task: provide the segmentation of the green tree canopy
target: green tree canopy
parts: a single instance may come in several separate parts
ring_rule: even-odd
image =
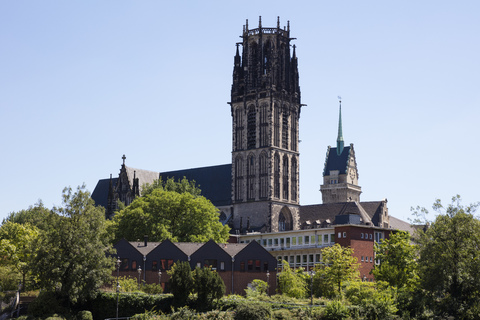
[[[3,221],[2,224],[4,224],[8,222],[12,222],[20,224],[29,224],[43,230],[47,229],[49,227],[46,223],[47,217],[51,211],[43,205],[42,201],[39,200],[34,206],[30,206],[28,209],[10,213]]]
[[[188,192],[180,193],[173,191],[167,191],[160,188],[156,188],[144,196],[136,198],[130,205],[116,214],[113,220],[114,227],[117,240],[123,238],[132,241],[143,238],[147,234],[152,241],[161,241],[168,239],[173,241],[190,242],[205,242],[211,239],[217,242],[226,242],[229,236],[229,227],[222,225],[219,221],[217,208],[208,200],[201,196],[194,196]]]
[[[170,275],[169,283],[170,285],[170,292],[174,295],[175,303],[180,306],[184,306],[190,293],[194,290],[194,283],[193,274],[189,262],[185,261],[177,261],[167,273]]]
[[[321,280],[325,285],[337,290],[337,294],[340,295],[343,282],[357,280],[359,277],[359,270],[358,272],[359,265],[356,257],[353,256],[353,249],[347,247],[343,247],[337,244],[333,246],[322,249],[322,260],[323,264],[319,265],[316,270],[315,278]]]
[[[25,285],[26,276],[31,266],[30,264],[33,251],[32,245],[39,235],[39,230],[35,227],[28,224],[22,224],[6,221],[0,228],[0,258],[0,265],[4,266],[12,270],[21,274],[23,284]]]
[[[211,308],[213,301],[222,298],[225,293],[225,285],[222,279],[218,273],[214,271],[207,267],[201,268],[197,267],[195,270],[193,275],[194,279],[194,290],[197,295],[197,309],[202,310]]]
[[[113,259],[108,257],[107,253],[112,253],[109,243],[109,236],[105,231],[105,225],[104,210],[99,207],[95,207],[88,191],[82,185],[74,193],[71,188],[65,188],[63,192],[63,207],[53,208],[47,219],[49,228],[41,234],[36,244],[35,256],[33,262],[33,271],[38,276],[40,288],[56,293],[60,299],[66,302],[74,303],[95,296],[100,286],[110,278],[114,265]]]
[[[287,261],[283,260],[282,263],[282,269],[278,276],[278,290],[283,294],[290,297],[300,298],[304,298],[307,293],[307,284],[300,273],[304,271],[299,269],[297,271],[292,269]]]
[[[377,281],[386,281],[390,285],[399,288],[414,285],[418,279],[417,268],[417,264],[416,260],[417,256],[416,247],[411,242],[410,233],[402,231],[398,231],[391,234],[389,238],[384,240],[380,243],[375,243],[375,249],[376,259],[380,260],[380,265],[376,265],[374,270],[372,272]]]
[[[461,205],[461,199],[458,195],[452,198],[452,203],[444,207],[440,200],[436,201],[433,207],[438,214],[435,220],[426,231],[420,231],[417,236],[419,251],[419,273],[422,287],[431,294],[433,309],[441,313],[446,313],[457,318],[468,318],[468,314],[478,314],[480,310],[480,255],[480,221],[472,214],[477,210],[478,204],[467,206]]]
[[[180,193],[189,193],[195,197],[201,196],[201,190],[194,180],[189,181],[184,177],[176,181],[172,178],[168,178],[165,182],[160,176],[160,179],[156,180],[151,184],[145,184],[142,188],[142,196],[146,196],[156,189],[161,189],[167,191],[172,191]]]

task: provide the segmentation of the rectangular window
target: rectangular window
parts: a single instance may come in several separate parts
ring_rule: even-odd
[[[245,271],[245,262],[241,262],[240,265],[240,271],[243,272]]]
[[[361,239],[365,238],[364,237],[364,233],[361,233]]]
[[[361,262],[364,262],[364,256],[361,256]]]
[[[321,261],[321,255],[320,254],[316,254],[315,257],[315,262],[317,262],[317,263]]]
[[[341,238],[342,234],[341,236],[341,232],[338,232],[338,238]]]
[[[346,238],[347,237],[347,233],[345,232],[343,232],[343,238]]]
[[[220,262],[220,270],[224,271],[225,269],[225,262],[221,261],[223,262]]]
[[[152,261],[152,271],[157,271],[158,265],[156,260]]]
[[[268,246],[271,247],[272,245],[272,239],[268,239]]]
[[[307,263],[307,255],[303,255],[303,263]]]
[[[311,254],[309,256],[309,262],[312,263],[314,262],[314,256],[315,255]]]
[[[201,268],[201,262],[197,262],[196,266],[199,268]]]
[[[302,237],[298,237],[298,245],[302,245]]]
[[[137,264],[136,260],[132,260],[131,268],[132,270],[136,270],[137,268]]]
[[[264,268],[263,266],[264,270],[263,268],[264,271],[268,271],[268,261],[264,261]]]
[[[279,244],[278,239],[279,238],[275,238],[274,241],[274,246],[278,246],[278,242]]]
[[[326,233],[323,237],[323,244],[328,244],[329,242],[328,237],[329,239],[329,235],[327,234]]]
[[[264,247],[267,245],[267,240],[265,239],[263,239],[262,243]]]
[[[261,271],[261,261],[259,260],[255,260],[255,271]]]
[[[373,262],[373,258],[371,256],[370,258],[370,263],[372,263]]]
[[[253,260],[248,260],[248,271],[253,271]]]
[[[310,240],[311,244],[315,244],[315,236],[310,236]]]
[[[305,237],[305,244],[309,244],[309,236],[305,236],[304,239]]]
[[[280,246],[283,247],[284,247],[284,241],[285,239],[284,238],[280,238]]]
[[[292,240],[292,245],[294,245],[294,247],[297,243],[296,244],[297,240],[296,242],[297,238],[295,237],[293,237]]]
[[[369,237],[369,239],[372,240],[372,234],[370,232]]]
[[[331,234],[330,237],[330,243],[335,243],[335,234]]]
[[[290,238],[286,238],[286,247],[289,248],[290,246]]]
[[[301,257],[302,256],[298,255],[296,257],[296,263],[299,264],[301,263]]]
[[[289,262],[292,267],[295,261],[295,257],[294,256],[290,256],[289,258]]]
[[[167,266],[168,270],[170,270],[174,263],[173,259],[168,259],[168,265]]]

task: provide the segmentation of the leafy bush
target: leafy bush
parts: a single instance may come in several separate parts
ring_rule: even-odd
[[[270,319],[272,315],[272,311],[270,305],[265,304],[261,303],[240,303],[237,307],[234,319],[237,320],[259,320]]]
[[[273,318],[279,320],[288,320],[293,318],[293,314],[287,309],[281,309],[273,311]]]
[[[129,292],[127,293],[133,292],[137,292],[141,291],[139,289],[138,280],[135,278],[124,276],[123,277],[119,277],[118,280],[120,287],[120,292]],[[116,279],[112,281],[112,288],[116,291],[117,281]]]
[[[255,298],[262,295],[266,295],[268,287],[268,286],[267,282],[258,279],[254,279],[251,284],[251,288],[250,285],[245,291],[248,298]]]
[[[206,310],[210,309],[213,305],[213,301],[221,299],[225,293],[225,285],[219,274],[209,268],[199,268],[197,267],[194,272],[195,290],[197,294],[197,310]]]
[[[173,266],[168,272],[170,276],[169,282],[170,284],[170,290],[174,297],[176,305],[185,305],[188,297],[194,288],[194,281],[190,265],[187,261],[177,261]]]
[[[55,313],[58,314],[65,314],[63,315],[69,314],[69,309],[65,307],[63,302],[55,293],[46,291],[42,291],[34,301],[29,305],[28,310],[29,314],[35,317],[44,317]]]
[[[163,289],[161,285],[157,284],[146,284],[142,286],[142,291],[149,294],[159,294],[163,293]]]
[[[364,282],[353,282],[347,287],[346,296],[351,303],[360,307],[359,313],[367,319],[392,319],[397,311],[396,304],[392,291],[387,285],[381,282],[374,283]]]
[[[84,310],[77,313],[76,320],[93,320],[93,317],[91,312],[87,310]]]
[[[340,320],[347,319],[349,316],[349,311],[347,307],[339,300],[335,300],[327,303],[325,308],[325,312],[324,313],[323,318],[327,320]]]

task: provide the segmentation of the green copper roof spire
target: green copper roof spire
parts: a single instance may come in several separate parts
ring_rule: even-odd
[[[338,128],[337,147],[337,155],[340,156],[343,151],[344,147],[344,142],[342,128],[341,108],[341,98],[339,95],[339,105],[340,103],[339,112],[339,121]]]

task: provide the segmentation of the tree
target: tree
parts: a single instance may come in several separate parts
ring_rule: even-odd
[[[29,224],[42,230],[44,230],[48,227],[45,222],[50,212],[50,210],[46,208],[40,199],[34,206],[30,206],[28,209],[10,213],[5,219],[3,219],[2,225],[8,222],[12,222],[20,224]]]
[[[174,295],[175,303],[180,306],[185,305],[188,297],[194,288],[194,281],[193,276],[189,262],[185,261],[177,261],[167,273],[170,275],[169,284],[170,282],[170,292]]]
[[[197,186],[194,180],[188,181],[185,176],[183,179],[176,181],[172,178],[169,178],[164,182],[160,176],[160,179],[156,180],[151,184],[147,184],[142,187],[142,196],[150,194],[153,190],[158,189],[169,191],[173,191],[179,193],[189,193],[195,197],[201,196],[201,189]]]
[[[380,265],[376,265],[374,270],[372,272],[377,281],[386,281],[389,285],[399,288],[414,285],[418,279],[416,258],[417,258],[416,246],[411,243],[410,233],[402,231],[398,231],[391,234],[389,239],[385,239],[380,243],[375,243],[375,249],[376,259],[380,260]]]
[[[445,208],[439,199],[433,205],[434,210],[439,214],[426,231],[421,231],[416,235],[419,247],[419,273],[422,287],[430,293],[432,306],[436,312],[448,314],[457,318],[469,318],[469,314],[474,314],[480,312],[480,293],[478,289],[480,285],[480,221],[472,215],[477,210],[478,204],[467,206],[461,205],[461,199],[458,195],[452,198],[452,203]]]
[[[197,294],[197,308],[201,310],[211,308],[213,301],[222,298],[225,293],[225,285],[219,274],[207,267],[201,268],[197,267],[194,272],[195,291]]]
[[[103,208],[95,207],[94,202],[90,197],[90,193],[83,186],[77,188],[77,192],[72,192],[72,188],[64,188],[63,193],[63,207],[54,207],[48,217],[49,229],[42,233],[37,242],[35,253],[33,270],[38,278],[40,287],[45,290],[56,293],[60,300],[70,303],[76,303],[95,296],[100,286],[108,280],[114,267],[113,259],[107,255],[112,253],[108,235],[105,231],[105,221]]]
[[[190,242],[205,242],[211,239],[217,242],[226,242],[229,236],[229,227],[222,225],[219,221],[217,208],[208,200],[201,196],[196,197],[189,193],[180,193],[172,191],[166,191],[158,187],[146,195],[135,199],[129,206],[115,215],[113,221],[116,234],[116,239],[124,238],[131,241],[143,238],[147,234],[152,241],[162,241],[168,239],[173,241]]]
[[[23,285],[25,286],[26,276],[32,266],[30,265],[33,250],[32,245],[39,235],[39,229],[28,224],[20,224],[8,221],[0,227],[0,258],[1,256],[0,265],[4,266],[20,274],[21,276]]]
[[[282,263],[282,270],[279,274],[278,279],[278,290],[283,294],[290,297],[301,298],[305,298],[307,291],[307,285],[302,276],[299,274],[300,270],[296,271],[292,270],[292,269],[287,261],[283,260]]]
[[[334,246],[328,247],[322,250],[322,258],[323,264],[317,266],[316,271],[315,278],[323,282],[334,290],[337,289],[337,294],[340,295],[343,282],[357,280],[359,277],[359,270],[358,272],[359,265],[356,258],[353,255],[353,249],[347,247],[343,247],[336,243]]]

